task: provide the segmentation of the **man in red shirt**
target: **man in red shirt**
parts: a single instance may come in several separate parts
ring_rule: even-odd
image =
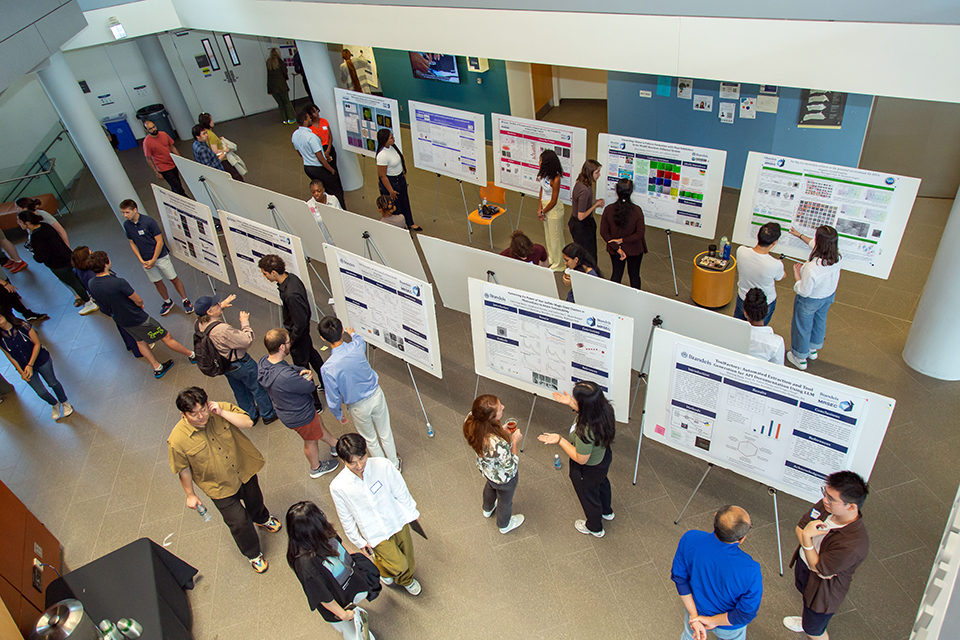
[[[169,185],[172,191],[183,196],[188,197],[183,187],[180,176],[171,154],[181,155],[177,149],[173,140],[166,132],[159,131],[155,124],[150,121],[144,121],[144,127],[148,135],[144,139],[143,146],[144,154],[147,162],[154,171],[158,179],[164,179]]]

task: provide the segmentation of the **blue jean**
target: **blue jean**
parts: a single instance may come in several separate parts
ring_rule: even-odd
[[[708,631],[708,639],[711,632],[720,640],[745,640],[746,636],[746,626],[737,628],[717,627]],[[681,636],[681,640],[693,640],[692,632],[689,625],[689,615],[685,612],[684,630]]]
[[[52,358],[48,357],[45,363],[34,367],[33,374],[27,384],[36,392],[39,397],[52,406],[59,403],[67,402],[67,397],[61,384],[55,376]],[[44,380],[56,396],[56,400],[45,387],[43,383]]]
[[[798,359],[806,359],[812,349],[817,350],[823,347],[825,333],[827,313],[835,297],[835,293],[827,297],[815,299],[797,295],[795,299],[791,330],[791,350]]]
[[[738,294],[736,297],[736,303],[733,317],[738,319],[745,320],[746,319],[743,309],[744,300]],[[768,303],[768,312],[764,319],[763,324],[765,327],[769,324],[777,304],[777,299],[774,299],[772,303]]]
[[[238,406],[253,419],[260,417],[271,420],[275,415],[275,411],[271,401],[265,390],[258,381],[258,370],[256,364],[249,354],[245,354],[244,357],[234,362],[234,366],[224,374],[235,396]]]

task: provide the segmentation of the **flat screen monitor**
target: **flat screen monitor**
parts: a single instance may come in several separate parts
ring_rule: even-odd
[[[456,57],[452,55],[439,54],[422,52],[409,52],[413,74],[416,78],[432,80],[450,83],[460,83],[460,80]]]

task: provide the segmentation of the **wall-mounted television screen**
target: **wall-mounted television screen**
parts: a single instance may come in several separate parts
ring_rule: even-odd
[[[450,83],[461,83],[455,56],[422,52],[409,52],[413,74],[416,78],[432,80]]]

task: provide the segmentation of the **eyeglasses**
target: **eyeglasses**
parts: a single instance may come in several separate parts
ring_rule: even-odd
[[[832,497],[828,494],[826,490],[826,486],[822,486],[820,489],[823,497],[823,501],[827,504],[833,505],[836,504],[843,504],[842,499],[837,499]]]
[[[205,415],[208,415],[210,412],[208,407],[204,406],[194,411],[187,412],[187,415],[193,418],[197,419],[201,418]]]

